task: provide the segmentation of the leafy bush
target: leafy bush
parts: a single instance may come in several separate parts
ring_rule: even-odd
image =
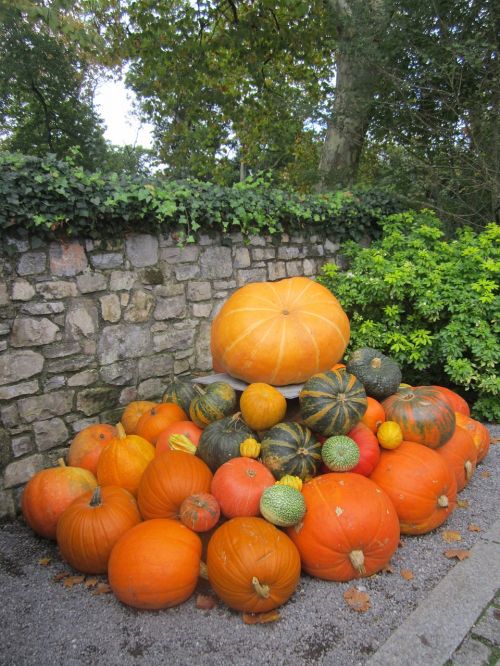
[[[338,240],[376,236],[379,232],[378,222],[382,217],[401,209],[395,196],[383,190],[338,192],[328,195],[303,195],[273,188],[265,178],[251,179],[228,188],[197,180],[175,181],[154,180],[114,173],[88,172],[69,159],[62,161],[51,155],[42,159],[4,152],[0,157],[0,234],[13,234],[20,231],[47,237],[84,236],[95,238],[115,237],[132,230],[153,233],[177,230],[181,242],[193,242],[198,233],[240,231],[245,235],[270,235],[290,231],[331,234]]]
[[[418,213],[412,211],[390,216],[382,222],[382,237],[366,249],[350,241],[340,247],[349,264],[342,272],[337,265],[326,264],[320,279],[339,299],[351,320],[352,334],[349,349],[365,346],[378,348],[399,361],[403,371],[403,381],[413,384],[433,384],[446,385],[459,392],[472,404],[476,417],[500,422],[500,374],[498,370],[500,354],[500,299],[498,293],[498,276],[500,269],[500,227],[492,223],[479,233],[467,228],[457,230],[455,238],[445,240],[441,223],[432,212],[424,210]]]

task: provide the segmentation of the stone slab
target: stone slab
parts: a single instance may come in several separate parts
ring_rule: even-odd
[[[198,384],[210,384],[218,381],[222,381],[228,383],[236,390],[243,391],[249,384],[241,380],[235,378],[225,373],[212,373],[212,374],[195,378],[191,381]],[[290,399],[297,398],[304,385],[303,383],[301,384],[296,384],[284,386],[279,386],[275,387],[284,397]]]

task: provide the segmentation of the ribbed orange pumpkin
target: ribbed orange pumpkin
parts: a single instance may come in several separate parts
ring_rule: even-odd
[[[57,541],[61,555],[72,567],[83,573],[96,574],[106,573],[109,556],[114,545],[123,534],[142,520],[134,496],[123,488],[116,486],[109,486],[102,488],[98,487],[89,491],[75,500],[62,514],[57,524]]]
[[[143,414],[158,404],[152,401],[133,401],[126,406],[120,420],[127,434],[134,434],[138,421]]]
[[[97,472],[97,465],[99,457],[104,447],[108,444],[110,440],[117,436],[117,431],[114,426],[107,424],[95,424],[86,427],[75,436],[70,445],[68,453],[68,464],[71,466],[82,467],[89,470],[95,475]]]
[[[210,493],[212,478],[212,473],[207,465],[198,457],[182,451],[169,451],[158,454],[144,472],[138,490],[138,502],[141,513],[145,519],[160,518],[166,518],[179,519],[181,502],[191,495],[199,493]]]
[[[241,516],[258,516],[260,512],[259,507],[262,494],[266,488],[275,484],[275,479],[272,473],[265,465],[258,461],[247,457],[236,457],[226,462],[218,468],[214,475],[211,486],[211,492],[217,500],[224,515],[229,518]]]
[[[242,393],[240,400],[240,409],[244,420],[250,428],[256,431],[262,431],[270,428],[283,420],[287,409],[287,403],[285,397],[274,387],[262,382],[249,384]]]
[[[123,603],[136,608],[147,609],[160,609],[175,606],[187,600],[193,592],[198,580],[202,545],[198,535],[178,521],[167,519],[154,519],[140,523],[126,532],[113,547],[108,564],[108,573],[109,583],[116,597]]]
[[[208,578],[211,585],[216,593],[227,605],[236,610],[255,613],[269,611],[285,603],[294,592],[300,577],[300,558],[296,547],[286,534],[262,518],[256,517],[236,517],[219,526],[209,541],[207,555]]]
[[[188,417],[180,406],[175,403],[161,403],[154,406],[142,414],[135,428],[135,433],[155,446],[159,434],[169,426],[176,422],[188,420]]]
[[[417,535],[427,533],[442,524],[455,509],[457,487],[454,474],[444,459],[434,450],[413,442],[404,442],[395,450],[383,450],[378,464],[372,473],[370,478],[388,494],[393,503],[399,518],[401,533]]]
[[[481,462],[486,456],[490,447],[491,438],[489,430],[480,422],[470,417],[468,417],[458,412],[455,412],[456,421],[458,425],[468,431],[471,435],[477,450],[477,463]]]
[[[449,404],[453,411],[461,413],[466,416],[470,416],[470,409],[468,404],[465,399],[455,392],[450,389],[449,388],[435,385],[431,386],[440,392],[442,396]]]
[[[477,458],[477,451],[471,434],[465,429],[457,425],[454,433],[450,440],[436,450],[437,453],[445,459],[454,473],[457,484],[457,491],[461,491],[469,482],[473,475],[476,468]]]
[[[297,546],[302,560],[302,568],[310,575],[327,580],[344,581],[372,575],[386,566],[398,546],[400,534],[398,517],[390,499],[373,481],[357,473],[347,472],[326,474],[314,478],[303,486],[302,491],[306,504],[306,513],[301,523],[287,529],[287,533]]]
[[[350,329],[348,318],[337,300],[328,289],[306,277],[296,277],[274,282],[264,282],[248,284],[235,291],[225,303],[213,321],[211,335],[211,349],[214,366],[248,383],[261,382],[276,386],[305,382],[312,375],[326,370],[341,359],[349,341]]]
[[[77,498],[89,490],[93,490],[97,485],[96,477],[88,470],[78,467],[66,466],[61,458],[58,466],[39,471],[29,480],[24,489],[21,501],[21,507],[23,515],[28,525],[38,534],[43,537],[55,540],[58,520],[66,508]]]

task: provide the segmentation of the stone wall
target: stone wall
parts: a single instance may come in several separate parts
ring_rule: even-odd
[[[278,243],[257,236],[244,243],[240,234],[199,238],[199,243],[179,248],[172,236],[137,235],[114,241],[75,240],[64,244],[10,239],[0,249],[0,518],[16,514],[23,485],[37,470],[54,464],[65,452],[74,434],[90,423],[118,421],[124,405],[135,399],[160,399],[166,375],[211,371],[209,343],[211,319],[233,289],[253,281],[274,280],[300,275],[315,277],[324,262],[335,260],[338,244],[315,236],[284,235]]]

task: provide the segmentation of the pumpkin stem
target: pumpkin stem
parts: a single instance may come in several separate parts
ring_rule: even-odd
[[[270,589],[268,585],[266,584],[262,585],[256,576],[255,575],[252,579],[252,585],[255,591],[259,596],[263,598],[267,598],[269,597]]]
[[[465,475],[468,482],[471,478],[473,474],[473,466],[471,461],[468,459],[465,463]]]
[[[202,561],[200,561],[199,570],[199,576],[204,579],[208,581],[208,568],[206,563]]]
[[[176,451],[181,451],[186,452],[192,454],[196,454],[196,446],[192,442],[186,435],[179,434],[175,434],[171,435],[168,441],[169,445],[169,449]]]
[[[363,551],[359,550],[352,550],[349,554],[349,558],[352,565],[358,573],[362,575],[366,573],[366,569],[364,565],[365,560]]]
[[[94,507],[100,506],[102,503],[101,489],[98,485],[94,490],[91,499],[89,503],[89,506]]]
[[[443,508],[447,508],[449,504],[448,498],[446,495],[442,495],[438,498],[438,502],[437,503],[439,507]]]
[[[116,425],[117,437],[120,439],[124,439],[127,435],[122,423],[120,422],[119,421]]]
[[[236,421],[240,419],[241,415],[241,412],[236,412],[236,413],[232,415],[231,419],[231,423]]]
[[[60,467],[66,467],[66,464],[63,458],[62,457],[57,459],[57,462]]]

